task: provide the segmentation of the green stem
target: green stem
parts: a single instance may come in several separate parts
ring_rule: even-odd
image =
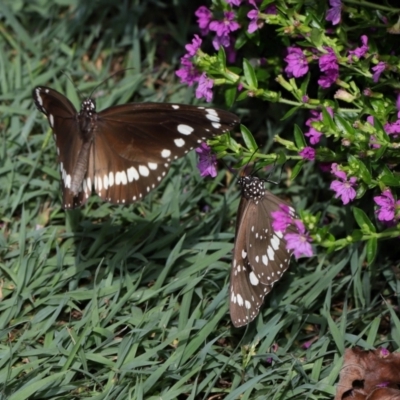
[[[369,7],[375,9],[373,10],[379,9],[386,12],[395,13],[399,13],[400,9],[386,6],[366,1],[354,0],[343,0],[343,3]]]

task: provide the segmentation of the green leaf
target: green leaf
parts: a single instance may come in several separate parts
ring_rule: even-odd
[[[244,58],[243,63],[243,69],[244,75],[246,82],[250,88],[250,89],[254,90],[258,88],[258,84],[257,80],[256,75],[252,66],[248,60]]]
[[[248,94],[249,91],[247,90],[245,90],[241,92],[238,96],[236,100],[237,102],[240,101],[241,101],[249,97]]]
[[[384,183],[387,186],[395,187],[400,186],[400,178],[394,175],[392,171],[386,166],[385,166],[382,171],[382,173],[380,177],[380,182]]]
[[[285,121],[283,120],[287,119],[294,114],[301,108],[297,106],[295,107],[293,107],[287,111],[281,119],[281,121]]]
[[[311,32],[310,38],[312,43],[317,47],[320,47],[322,44],[322,40],[323,32],[322,30],[317,28],[313,28]]]
[[[301,149],[307,146],[307,144],[304,136],[299,126],[296,124],[294,127],[294,135],[295,143],[298,149]]]
[[[331,120],[335,128],[337,126],[341,131],[346,133],[347,135],[345,136],[352,138],[355,136],[355,131],[351,124],[350,124],[348,120],[345,119],[339,115],[335,116],[335,120],[334,122],[327,111],[327,113],[329,116],[329,120]],[[337,130],[336,128],[335,131]]]
[[[351,155],[350,155],[348,159],[350,164],[356,164],[357,167],[360,173],[360,175],[362,179],[367,185],[371,184],[372,180],[372,177],[370,172],[364,162],[357,158]]]
[[[256,152],[258,148],[257,144],[253,136],[246,126],[242,125],[240,125],[241,133],[244,141],[248,149],[252,152]]]
[[[305,163],[305,160],[301,160],[297,162],[297,163],[293,169],[291,175],[291,180],[294,180],[300,172],[302,168]]]
[[[232,87],[225,90],[225,101],[228,107],[232,107],[232,106],[234,103],[236,96],[237,91],[237,87]]]
[[[377,238],[375,237],[371,237],[367,242],[367,260],[368,264],[371,264],[374,260],[376,256],[377,252]]]
[[[220,46],[218,53],[218,60],[222,69],[225,69],[226,67],[226,55],[223,46]]]
[[[353,207],[353,214],[356,221],[360,228],[362,229],[363,233],[375,233],[376,229],[364,211],[356,207]]]

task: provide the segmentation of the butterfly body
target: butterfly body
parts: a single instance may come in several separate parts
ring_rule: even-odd
[[[270,292],[274,284],[278,281],[289,266],[291,253],[287,250],[283,232],[273,230],[271,212],[281,211],[281,205],[287,206],[291,216],[295,215],[294,209],[287,203],[265,189],[263,180],[253,176],[240,177],[238,182],[241,187],[242,196],[239,205],[230,281],[230,314],[234,326],[238,327],[248,324],[257,316],[265,296]],[[286,232],[296,232],[295,224],[291,223],[287,228]]]
[[[88,99],[84,100],[79,113],[65,96],[50,88],[37,86],[33,91],[33,98],[38,109],[46,115],[55,137],[62,178],[62,184],[64,208],[73,208],[84,204],[90,196],[93,187],[97,194],[104,200],[115,204],[131,203],[140,199],[159,184],[166,174],[172,160],[182,156],[195,147],[203,140],[230,130],[238,124],[238,118],[232,113],[222,110],[178,104],[154,103],[133,103],[116,106],[97,112],[94,100]]]

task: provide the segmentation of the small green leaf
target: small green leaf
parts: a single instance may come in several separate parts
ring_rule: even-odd
[[[218,60],[222,69],[225,69],[226,67],[226,55],[223,46],[220,46],[218,53]]]
[[[322,44],[322,38],[323,32],[322,30],[317,28],[313,28],[311,32],[310,39],[311,37],[311,43],[313,43],[316,47],[320,47]]]
[[[244,58],[243,63],[243,70],[245,79],[250,89],[254,90],[258,88],[258,84],[257,80],[256,75],[252,66],[248,60]]]
[[[335,121],[334,121],[330,118],[335,126],[337,126],[341,131],[346,133],[347,135],[347,137],[354,137],[355,135],[355,131],[354,129],[349,122],[349,121],[339,115],[335,116]],[[329,118],[330,116],[328,112]]]
[[[250,131],[244,125],[240,125],[241,133],[244,141],[248,149],[252,152],[256,152],[258,148],[257,143],[256,143],[254,138]]]
[[[374,226],[371,222],[368,217],[363,210],[360,209],[356,207],[353,207],[353,214],[357,223],[364,233],[375,233],[376,231],[375,227]]]
[[[360,173],[362,179],[367,185],[371,184],[372,180],[372,177],[370,172],[364,162],[357,158],[351,155],[350,155],[348,161],[349,159],[349,163],[353,164],[357,164],[356,165]]]
[[[400,181],[399,177],[396,177],[390,169],[385,166],[382,171],[380,178],[380,182],[384,183],[387,186],[396,187],[400,186]]]
[[[304,136],[299,126],[295,124],[294,129],[294,135],[295,143],[299,150],[307,146],[307,144]]]
[[[282,121],[288,118],[297,112],[300,108],[300,107],[295,106],[297,107],[293,107],[287,111],[283,117],[281,118],[281,122]]]
[[[376,256],[377,252],[377,238],[375,237],[371,238],[367,241],[367,260],[368,264],[371,264],[374,260]]]
[[[305,163],[305,160],[301,160],[297,162],[297,163],[293,169],[291,175],[291,180],[294,180],[300,172],[302,168]]]
[[[235,100],[237,91],[237,87],[232,87],[225,90],[225,101],[228,107],[232,107],[233,104]]]
[[[236,100],[237,101],[241,101],[247,98],[248,97],[248,93],[249,91],[247,90],[245,90],[241,92],[238,96]]]

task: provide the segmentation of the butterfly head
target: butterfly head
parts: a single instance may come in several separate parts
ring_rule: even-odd
[[[82,102],[80,113],[86,114],[90,116],[96,112],[96,107],[95,100],[88,98]]]
[[[245,176],[240,178],[239,178],[238,182],[241,187],[242,191],[242,195],[249,200],[259,201],[265,194],[264,181],[254,176]]]

